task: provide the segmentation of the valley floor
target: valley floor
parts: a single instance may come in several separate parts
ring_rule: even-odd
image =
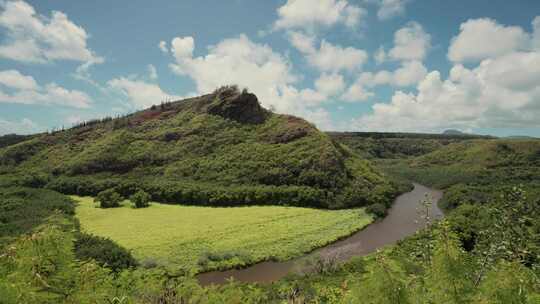
[[[97,208],[91,197],[74,197],[77,202],[76,213],[83,231],[108,238],[133,251],[134,256],[145,265],[157,264],[178,265],[199,271],[229,268],[248,265],[268,259],[284,260],[293,258],[356,232],[372,222],[373,218],[362,209],[336,210],[323,210],[293,207],[262,206],[219,208],[173,205],[154,203],[148,208],[134,209],[126,200],[121,208],[105,209]]]

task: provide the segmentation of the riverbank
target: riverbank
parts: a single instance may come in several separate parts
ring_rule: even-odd
[[[341,261],[347,260],[354,256],[365,255],[385,246],[391,245],[404,238],[413,234],[426,225],[418,211],[421,206],[421,202],[427,198],[432,202],[430,211],[431,217],[435,219],[443,217],[443,212],[436,204],[442,197],[441,191],[415,183],[413,190],[397,197],[385,218],[370,225],[346,238],[316,250],[309,254],[324,256],[333,255]],[[204,286],[212,284],[222,284],[231,278],[237,281],[253,283],[268,283],[278,280],[295,271],[302,258],[281,262],[267,261],[259,263],[243,269],[233,269],[225,271],[218,271],[203,273],[197,276],[200,284]]]
[[[176,268],[181,267],[197,272],[244,267],[268,260],[285,261],[298,257],[350,235],[365,227],[373,221],[373,217],[365,213],[364,209],[333,210],[293,207],[269,206],[223,207],[205,207],[174,205],[152,203],[150,207],[141,209],[133,209],[126,200],[120,208],[105,209],[97,208],[90,197],[73,197],[77,202],[76,215],[81,224],[81,229],[85,232],[109,238],[131,251],[142,265],[155,265]]]

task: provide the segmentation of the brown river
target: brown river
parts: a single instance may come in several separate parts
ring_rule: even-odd
[[[437,202],[442,196],[442,192],[419,184],[414,184],[414,189],[397,197],[385,218],[372,224],[350,236],[339,241],[313,251],[308,255],[331,256],[343,261],[355,256],[365,255],[371,253],[384,246],[391,245],[404,238],[413,234],[426,225],[419,212],[422,201],[428,196],[433,203],[430,212],[430,216],[435,219],[441,218],[444,214],[437,206]],[[243,269],[235,269],[224,271],[216,271],[199,274],[197,277],[201,285],[222,284],[231,278],[237,281],[256,283],[269,283],[280,279],[297,270],[304,256],[297,259],[281,262],[268,261],[258,263]]]

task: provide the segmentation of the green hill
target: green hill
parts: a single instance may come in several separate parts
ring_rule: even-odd
[[[384,170],[390,174],[396,174],[429,185],[445,189],[445,196],[440,203],[443,208],[452,209],[464,203],[482,204],[491,201],[500,196],[501,192],[508,188],[520,186],[529,194],[528,199],[535,200],[540,196],[540,140],[523,140],[492,139],[488,140],[473,140],[450,144],[430,153],[415,158],[384,164]]]
[[[5,134],[7,135],[0,136],[0,148],[6,147],[12,145],[22,142],[31,138],[33,136],[29,135],[25,135],[9,134]]]
[[[456,164],[465,165],[471,169],[484,168],[488,169],[502,167],[540,166],[540,140],[528,139],[530,140],[501,140],[475,140],[467,141],[450,145],[428,154],[421,156],[414,161],[414,164],[419,166],[436,165],[454,165]]]
[[[364,157],[370,159],[393,159],[414,157],[427,154],[450,144],[473,139],[487,139],[493,137],[467,134],[440,134],[406,133],[384,132],[329,132],[328,134],[335,140],[352,148],[355,152]]]
[[[226,86],[211,94],[157,106],[122,117],[90,121],[70,129],[35,136],[25,141],[0,149],[0,172],[4,183],[14,183],[36,187],[46,187],[67,194],[94,195],[103,190],[115,187],[121,194],[128,195],[138,189],[145,189],[156,201],[208,205],[271,204],[340,208],[390,202],[396,191],[382,174],[373,169],[369,162],[357,156],[306,121],[293,116],[274,114],[261,107],[255,95]]]
[[[446,209],[452,209],[464,203],[480,204],[488,202],[500,196],[502,191],[509,187],[520,186],[528,193],[531,201],[540,195],[540,140],[532,138],[510,139],[476,135],[462,134],[424,134],[402,133],[352,132],[339,133],[328,133],[334,140],[346,145],[360,155],[371,160],[379,170],[394,178],[417,182],[445,190],[445,194],[439,205]]]
[[[444,188],[457,183],[472,183],[480,185],[536,183],[540,180],[540,140],[498,140],[475,140],[452,144],[430,153],[411,160],[408,165],[412,170],[416,170],[418,176],[423,175],[422,179],[430,180],[431,184]]]

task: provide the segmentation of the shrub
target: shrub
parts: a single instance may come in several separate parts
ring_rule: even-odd
[[[68,197],[50,190],[38,189],[33,189],[22,187],[0,187],[0,253],[3,246],[9,244],[16,237],[22,234],[28,233],[47,222],[51,217],[59,212],[69,216],[73,215],[75,211],[74,202]],[[65,225],[70,226],[72,221],[66,221]]]
[[[110,208],[119,207],[122,200],[122,196],[119,194],[113,189],[109,189],[103,191],[99,193],[95,199],[95,202],[99,202],[101,208]]]
[[[380,203],[376,203],[371,205],[370,205],[366,208],[366,212],[370,213],[376,216],[377,217],[383,217],[386,215],[387,211],[387,209],[385,205]]]
[[[48,182],[50,178],[47,174],[43,173],[33,172],[27,172],[29,173],[24,173],[19,176],[17,180],[17,184],[24,187],[39,188],[41,188],[45,186]]]
[[[148,269],[155,268],[159,266],[159,264],[155,259],[151,258],[147,258],[143,260],[142,260],[140,264],[143,268]]]
[[[337,271],[341,268],[340,258],[339,253],[335,252],[336,253],[331,253],[312,256],[304,260],[300,268],[300,272],[306,275],[307,274],[315,273],[318,274],[328,274],[333,273]]]
[[[150,196],[148,193],[142,190],[140,190],[131,196],[130,197],[130,201],[134,204],[135,208],[144,208],[149,206]]]
[[[125,269],[137,266],[137,262],[129,251],[109,239],[83,233],[81,233],[74,243],[76,256],[80,260],[87,260],[92,259],[101,265],[110,268],[113,272],[118,272]]]
[[[249,255],[243,252],[239,251],[210,252],[208,251],[202,254],[199,258],[197,263],[201,268],[205,269],[214,268],[211,266],[215,266],[215,264],[226,261],[237,260],[240,262],[240,265],[248,265],[251,261]]]

